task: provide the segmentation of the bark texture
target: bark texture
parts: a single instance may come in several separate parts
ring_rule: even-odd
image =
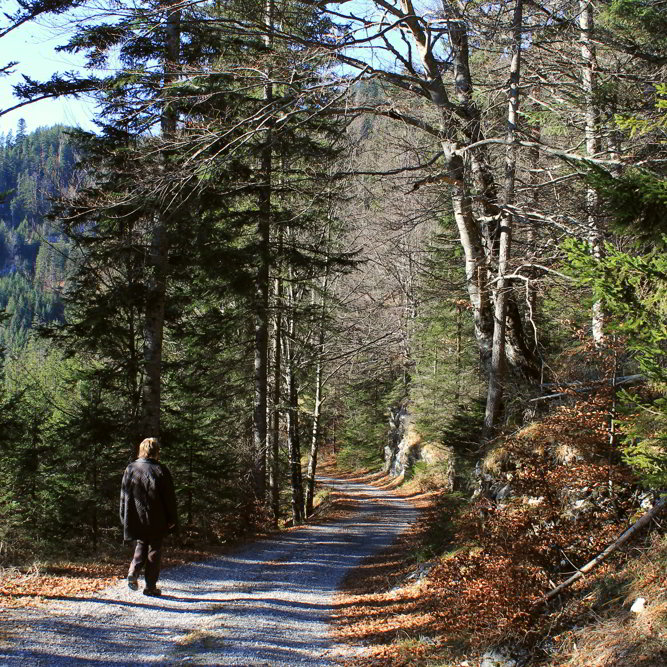
[[[582,86],[585,98],[585,134],[586,152],[589,157],[595,157],[599,154],[601,146],[599,133],[600,115],[596,98],[597,84],[597,64],[595,44],[593,40],[594,30],[594,20],[593,5],[587,0],[579,0],[580,16],[579,21],[582,64],[581,71]],[[592,187],[588,187],[586,191],[586,211],[589,230],[589,239],[594,257],[601,257],[603,244],[603,236],[599,224],[599,205],[597,191]],[[604,311],[601,303],[597,300],[593,305],[591,325],[594,344],[599,347],[604,344]]]

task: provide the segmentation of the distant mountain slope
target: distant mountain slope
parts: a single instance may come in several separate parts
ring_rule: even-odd
[[[38,129],[30,133],[26,132],[25,123],[19,122],[16,134],[0,135],[0,316],[4,315],[4,320],[0,325],[0,344],[7,347],[22,346],[33,324],[50,322],[62,318],[63,312],[60,293],[67,271],[68,245],[54,226],[45,219],[50,209],[53,198],[71,186],[75,175],[76,154],[68,134],[68,128],[61,126]]]

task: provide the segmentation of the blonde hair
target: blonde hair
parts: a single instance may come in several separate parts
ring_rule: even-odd
[[[140,443],[138,453],[138,458],[147,458],[158,459],[159,457],[160,447],[158,438],[150,437],[145,439]]]

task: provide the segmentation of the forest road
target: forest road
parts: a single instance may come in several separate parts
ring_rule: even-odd
[[[37,608],[0,611],[0,665],[164,665],[202,665],[325,666],[353,656],[362,648],[336,646],[331,631],[331,617],[335,610],[335,594],[345,575],[366,557],[390,545],[417,517],[418,512],[410,503],[376,487],[326,477],[319,483],[334,486],[352,500],[352,510],[342,518],[289,531],[276,537],[255,541],[222,557],[165,570],[161,578],[162,598],[149,598],[128,590],[124,581],[101,592],[96,597],[53,601]]]

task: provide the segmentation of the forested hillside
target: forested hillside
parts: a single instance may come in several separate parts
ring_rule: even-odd
[[[78,19],[63,30],[63,50],[86,55],[90,76],[59,75],[46,82],[27,80],[15,90],[21,100],[89,93],[98,101],[97,132],[22,129],[2,141],[2,304],[7,312],[0,467],[0,555],[8,564],[75,543],[92,552],[119,540],[115,508],[121,472],[143,437],[159,436],[176,482],[183,521],[183,542],[217,543],[262,526],[304,523],[313,512],[320,450],[334,454],[340,470],[382,469],[422,490],[438,490],[433,522],[441,534],[412,558],[429,560],[429,580],[418,596],[435,642],[420,644],[421,663],[391,653],[396,664],[429,664],[453,651],[519,644],[537,661],[567,659],[553,636],[584,618],[567,600],[598,595],[597,616],[622,597],[609,569],[606,594],[581,583],[556,600],[564,614],[549,618],[549,591],[593,558],[660,499],[667,485],[666,430],[667,342],[666,9],[656,0],[589,2],[414,3],[410,0],[352,2],[102,2],[32,1],[8,18],[15,26],[48,12],[55,20],[76,5]],[[667,647],[652,635],[642,649],[654,662],[624,664],[662,664]],[[611,556],[619,569],[633,554],[622,548]],[[657,570],[664,578],[664,548],[657,548]],[[28,332],[35,323],[51,325],[37,337]]]
[[[76,154],[63,127],[55,127],[28,133],[24,121],[17,126],[16,136],[10,131],[7,136],[0,136],[0,217],[0,305],[8,318],[2,326],[0,344],[9,348],[20,347],[26,342],[26,332],[36,324],[45,324],[62,318],[62,304],[58,295],[66,276],[67,246],[59,230],[46,219],[53,200],[73,184]]]

